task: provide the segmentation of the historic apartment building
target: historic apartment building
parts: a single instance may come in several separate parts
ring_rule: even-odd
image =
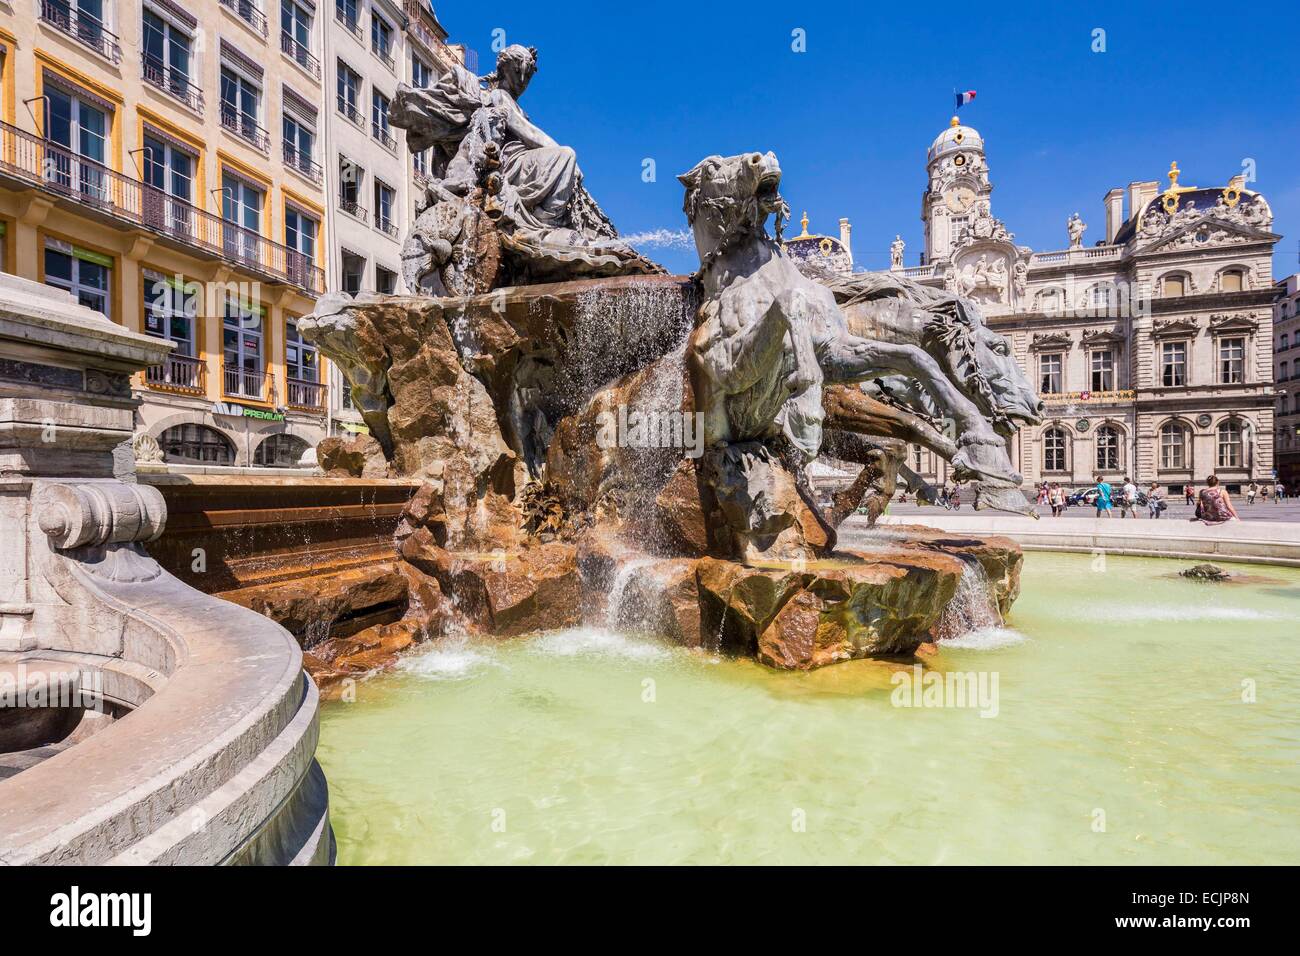
[[[1277,285],[1280,295],[1274,306],[1274,332],[1276,339],[1274,354],[1274,377],[1277,392],[1276,400],[1275,452],[1278,477],[1292,493],[1300,483],[1300,274],[1294,274],[1278,281]]]
[[[1020,244],[991,210],[992,183],[981,134],[954,119],[929,147],[921,210],[925,247],[920,266],[905,267],[903,240],[891,244],[891,269],[926,285],[948,288],[978,302],[992,327],[1010,338],[1015,355],[1047,406],[1044,424],[1020,430],[1010,451],[1027,484],[1053,480],[1069,487],[1090,484],[1095,473],[1178,489],[1215,473],[1232,489],[1251,478],[1270,478],[1274,470],[1273,302],[1277,292],[1272,277],[1272,213],[1265,199],[1236,175],[1220,187],[1183,186],[1177,164],[1171,164],[1166,182],[1138,181],[1104,195],[1103,238],[1085,245],[1086,225],[1076,212],[1066,221],[1067,248],[1039,252]],[[929,452],[914,448],[910,464],[931,481],[946,481],[949,465]],[[842,256],[839,243],[812,236],[832,259]]]
[[[412,176],[424,158],[410,156],[387,120],[397,82],[431,83],[464,54],[449,47],[432,9],[411,0],[403,7],[338,0],[333,15],[306,0],[214,0],[40,0],[34,7],[0,8],[0,269],[62,288],[129,328],[177,343],[166,364],[137,377],[132,389],[144,399],[137,417],[137,457],[174,466],[293,466],[321,439],[341,427],[360,428],[328,362],[298,336],[295,323],[326,289],[398,289],[399,240],[413,212]]]

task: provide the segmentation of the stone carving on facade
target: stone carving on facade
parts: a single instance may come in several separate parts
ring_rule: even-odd
[[[1067,221],[1067,230],[1070,249],[1078,249],[1082,247],[1082,239],[1087,227],[1076,210]]]
[[[1046,332],[1044,333],[1034,333],[1031,340],[1030,349],[1035,350],[1067,350],[1073,345],[1073,340],[1069,332]]]
[[[513,45],[499,52],[496,71],[483,78],[456,64],[431,88],[399,86],[392,110],[392,125],[405,129],[411,152],[431,151],[431,176],[417,180],[422,189],[416,203],[417,217],[401,253],[408,288],[441,295],[482,293],[497,287],[577,278],[662,272],[660,268],[620,241],[612,223],[587,191],[573,150],[556,142],[529,119],[518,103],[537,69],[536,49]]]
[[[1254,313],[1214,313],[1209,318],[1210,333],[1215,334],[1222,332],[1233,331],[1253,332],[1258,330],[1258,321]]]
[[[891,269],[899,269],[903,268],[905,243],[897,233],[895,239],[890,245]]]
[[[1199,331],[1199,327],[1195,319],[1189,316],[1167,319],[1154,319],[1152,325],[1152,335],[1157,337],[1194,336]]]
[[[1083,347],[1120,344],[1126,340],[1123,333],[1109,328],[1084,329],[1080,335],[1080,342]]]
[[[1249,194],[1232,203],[1222,194],[1213,205],[1202,209],[1195,200],[1189,199],[1171,213],[1154,204],[1143,217],[1138,235],[1143,243],[1155,243],[1165,239],[1164,248],[1178,250],[1213,244],[1238,244],[1257,241],[1261,232],[1268,232],[1272,224],[1271,209],[1262,195]]]
[[[165,462],[165,456],[156,438],[142,431],[131,440],[132,450],[135,461],[148,464],[159,464]]]
[[[956,291],[959,296],[970,298],[980,302],[1004,304],[1009,303],[1008,290],[1009,271],[1006,257],[996,253],[980,252],[977,258],[973,256],[965,259],[955,272]]]

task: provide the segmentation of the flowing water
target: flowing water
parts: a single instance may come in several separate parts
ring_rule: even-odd
[[[411,654],[400,669],[358,685],[355,703],[332,702],[324,708],[319,756],[328,777],[340,863],[1293,863],[1300,855],[1300,570],[1238,567],[1239,582],[1216,585],[1181,580],[1175,573],[1192,562],[1110,558],[1100,572],[1086,555],[1029,554],[1022,595],[1003,626],[981,628],[944,643],[929,665],[936,673],[980,675],[996,707],[895,706],[924,699],[890,682],[916,676],[911,668],[857,661],[806,674],[776,673],[753,663],[692,652],[603,628],[578,629],[499,643],[465,643]]]

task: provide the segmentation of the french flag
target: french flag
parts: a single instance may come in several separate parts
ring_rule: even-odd
[[[963,92],[955,92],[956,108],[958,109],[974,100],[977,94],[975,90],[968,90]]]

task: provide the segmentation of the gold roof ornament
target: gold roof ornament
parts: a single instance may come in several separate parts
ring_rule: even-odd
[[[1161,196],[1161,204],[1167,214],[1172,214],[1178,209],[1181,193],[1194,191],[1195,187],[1179,186],[1179,178],[1181,174],[1176,161],[1170,163],[1170,169],[1167,176],[1170,181],[1170,185]]]
[[[1221,196],[1225,204],[1229,207],[1233,207],[1237,205],[1241,198],[1241,190],[1230,184],[1222,190]]]
[[[955,115],[951,119],[950,126],[954,128],[960,125],[959,117]]]
[[[809,238],[808,225],[809,219],[806,210],[802,214],[801,222],[802,232],[797,238]]]

